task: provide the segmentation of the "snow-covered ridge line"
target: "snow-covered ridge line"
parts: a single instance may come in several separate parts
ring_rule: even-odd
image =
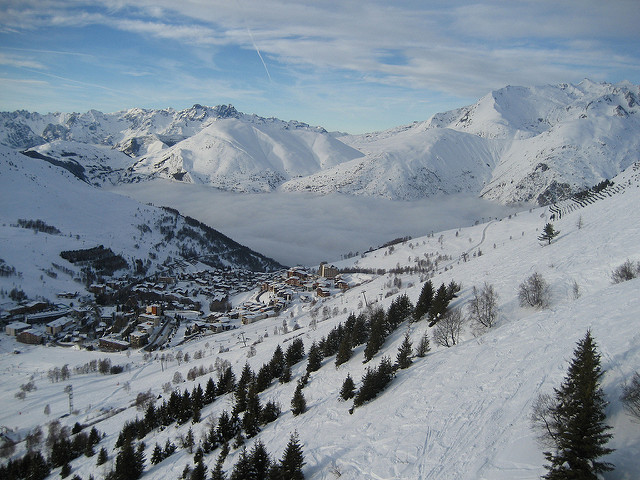
[[[474,104],[432,116],[427,120],[381,132],[350,136],[334,136],[321,127],[240,113],[231,104],[211,107],[197,105],[181,111],[133,109],[108,115],[100,112],[43,115],[22,111],[0,113],[0,143],[20,150],[31,148],[59,160],[74,158],[92,174],[92,184],[134,182],[157,177],[242,192],[305,191],[382,197],[397,200],[411,200],[443,194],[462,193],[477,195],[506,204],[524,202],[547,204],[617,175],[636,160],[640,145],[640,88],[627,82],[613,84],[584,81],[576,85],[564,84],[533,87],[506,87],[487,94]]]

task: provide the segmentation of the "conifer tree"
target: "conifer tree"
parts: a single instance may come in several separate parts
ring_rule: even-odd
[[[291,366],[287,364],[285,364],[285,366],[281,374],[279,379],[280,383],[287,383],[291,381],[292,375],[291,370]]]
[[[213,402],[215,400],[216,394],[216,387],[215,382],[212,377],[209,377],[205,389],[204,398],[205,404],[209,404]]]
[[[248,480],[261,480],[267,478],[272,462],[268,453],[264,445],[261,441],[257,441],[254,445],[249,455],[251,467],[251,475]]]
[[[346,362],[351,358],[352,354],[351,340],[349,335],[344,335],[340,343],[336,357],[335,362],[336,368],[342,364]]]
[[[206,480],[206,474],[207,468],[203,463],[201,458],[200,461],[196,462],[194,468],[191,473],[190,478],[190,480]]]
[[[430,342],[428,333],[425,330],[425,332],[421,338],[416,349],[416,356],[423,358],[430,350]]]
[[[102,447],[98,453],[97,462],[96,462],[98,466],[103,464],[107,462],[108,460],[108,456],[107,451],[105,447]]]
[[[311,346],[309,350],[308,360],[306,372],[309,373],[319,370],[321,366],[323,358],[322,350],[320,346],[314,341]]]
[[[242,451],[238,460],[235,464],[233,468],[232,472],[230,476],[230,480],[249,480],[251,473],[251,462],[245,446]]]
[[[439,320],[441,316],[445,313],[449,303],[449,295],[446,287],[443,282],[438,289],[434,297],[428,312],[430,324],[429,322],[430,327],[434,326]]]
[[[549,245],[553,239],[554,238],[561,232],[556,230],[555,230],[552,224],[551,223],[547,223],[544,228],[543,231],[539,237],[538,235],[538,240],[543,241],[548,241]]]
[[[545,457],[550,463],[547,467],[549,471],[544,478],[551,480],[568,479],[597,479],[600,473],[613,470],[614,466],[610,463],[599,461],[599,458],[614,451],[605,445],[613,436],[607,431],[612,428],[605,424],[605,408],[607,404],[604,393],[599,383],[604,373],[600,366],[600,355],[589,330],[578,343],[567,374],[560,388],[555,389],[555,401],[551,408],[550,414],[554,420],[552,438],[555,444],[555,452],[545,452]]]
[[[433,299],[434,293],[434,289],[431,280],[427,280],[424,284],[414,310],[414,318],[417,322],[425,315],[429,312]]]
[[[275,350],[270,361],[269,366],[270,364],[272,374],[274,378],[279,378],[283,371],[285,366],[285,361],[284,354],[280,345],[278,345]]]
[[[306,400],[302,391],[302,385],[299,384],[296,389],[294,395],[292,399],[291,404],[292,413],[296,416],[305,412],[306,410]]]
[[[60,476],[61,478],[65,478],[69,476],[71,472],[71,466],[67,461],[62,467],[60,472]]]
[[[260,430],[259,424],[260,422],[260,416],[262,408],[256,387],[252,384],[249,390],[247,402],[247,407],[243,419],[243,427],[248,438],[255,436]]]
[[[342,385],[340,392],[340,398],[346,401],[354,397],[355,393],[355,385],[352,377],[348,374]]]
[[[156,443],[150,460],[153,465],[156,465],[161,462],[164,458],[162,449],[158,443]]]
[[[398,368],[402,369],[406,369],[411,365],[412,361],[412,341],[411,343],[409,332],[406,332],[404,339],[398,350],[397,357],[397,364]]]
[[[290,437],[290,439],[284,451],[280,466],[282,477],[288,480],[304,480],[304,475],[301,468],[305,465],[302,447],[300,444],[297,432],[294,432]]]
[[[380,349],[384,343],[386,336],[386,320],[384,311],[381,308],[372,313],[370,323],[370,332],[367,344],[364,350],[364,363],[365,363],[372,359]]]
[[[226,480],[226,476],[223,469],[223,466],[226,455],[224,457],[222,451],[217,459],[216,464],[211,476],[211,480]]]

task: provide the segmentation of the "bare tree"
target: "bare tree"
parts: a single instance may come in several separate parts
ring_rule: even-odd
[[[547,308],[550,303],[550,287],[539,272],[535,272],[523,282],[520,285],[518,295],[521,306],[530,306],[536,308]]]
[[[473,290],[473,296],[468,305],[467,309],[470,320],[475,323],[477,327],[484,328],[491,328],[496,322],[498,314],[497,304],[498,296],[493,286],[485,282],[481,290],[478,290],[474,285]]]
[[[455,308],[446,311],[436,325],[433,336],[435,342],[444,347],[450,347],[457,344],[464,324],[464,317],[460,308]]]
[[[614,284],[615,284],[634,279],[640,274],[640,263],[636,264],[628,259],[622,264],[613,270],[611,277]]]
[[[533,403],[532,410],[530,417],[531,426],[537,434],[538,440],[543,446],[554,446],[560,427],[560,420],[554,413],[555,400],[550,394],[540,394]]]
[[[630,382],[630,383],[623,385],[623,393],[620,398],[623,403],[624,407],[627,412],[638,420],[640,420],[640,373],[635,372]]]

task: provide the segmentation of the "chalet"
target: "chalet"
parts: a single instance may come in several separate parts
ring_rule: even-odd
[[[348,290],[350,288],[347,282],[343,280],[337,280],[335,283],[336,288],[338,288],[344,291]]]
[[[328,289],[322,287],[318,287],[316,290],[316,295],[319,297],[329,297],[330,295],[330,293]]]
[[[70,318],[66,316],[59,318],[50,322],[46,324],[46,333],[51,335],[55,335],[74,323],[74,321]]]
[[[44,335],[34,329],[30,329],[19,332],[16,336],[16,340],[22,343],[34,345],[38,345],[44,343]]]
[[[6,326],[5,331],[7,335],[13,336],[17,336],[17,334],[23,331],[30,329],[31,325],[27,323],[23,322],[16,321],[11,323]]]

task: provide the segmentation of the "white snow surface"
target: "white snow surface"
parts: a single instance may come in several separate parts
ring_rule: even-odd
[[[464,286],[452,306],[464,307],[474,286],[491,283],[499,295],[500,320],[495,327],[475,337],[467,325],[459,344],[449,349],[432,344],[432,352],[400,371],[380,396],[349,414],[350,402],[340,402],[337,395],[348,372],[358,384],[366,368],[361,347],[355,349],[352,359],[336,369],[333,357],[325,360],[322,368],[312,374],[304,392],[309,410],[294,417],[289,408],[297,380],[305,372],[306,360],[292,368],[293,381],[282,386],[275,383],[260,396],[263,405],[269,398],[280,402],[284,413],[257,436],[274,458],[280,458],[291,433],[297,430],[304,453],[306,479],[358,479],[535,479],[544,474],[543,446],[539,445],[529,420],[532,403],[539,393],[550,393],[562,382],[577,341],[590,329],[602,356],[603,388],[609,402],[606,412],[613,438],[609,444],[616,451],[605,458],[617,467],[602,478],[634,480],[640,471],[640,430],[619,402],[622,386],[640,366],[640,332],[638,325],[640,278],[613,286],[610,272],[626,260],[640,261],[640,172],[636,164],[613,180],[625,188],[614,195],[567,214],[553,224],[561,233],[549,246],[536,240],[550,213],[547,209],[537,208],[475,226],[444,231],[348,260],[334,263],[340,267],[392,268],[411,264],[429,254],[449,255],[452,260],[442,261],[433,284],[455,280]],[[290,338],[303,338],[305,349],[353,312],[361,311],[363,298],[387,308],[395,296],[386,296],[393,275],[353,275],[360,285],[318,303],[338,312],[311,330],[310,304],[296,302],[277,319],[259,321],[240,330],[251,342],[263,337],[251,359],[236,330],[196,340],[179,347],[185,352],[204,351],[204,359],[162,367],[157,358],[145,360],[139,352],[113,354],[17,344],[13,339],[0,333],[0,405],[0,423],[23,437],[34,427],[69,412],[65,385],[73,384],[75,412],[60,420],[67,425],[99,420],[105,409],[127,407],[123,412],[94,424],[107,437],[98,445],[107,447],[111,460],[104,467],[96,467],[95,458],[82,457],[72,462],[72,475],[100,477],[113,466],[113,446],[125,420],[144,414],[131,406],[138,392],[162,393],[162,384],[195,366],[213,364],[217,356],[230,361],[237,376],[247,361],[256,372],[280,343],[285,349]],[[175,441],[191,427],[199,440],[210,420],[231,407],[231,398],[220,398],[203,410],[201,423],[154,431],[145,438],[147,460],[156,442]],[[71,367],[105,356],[129,369],[120,375],[73,375],[68,382],[48,383],[47,369],[67,364]],[[517,285],[537,270],[551,286],[552,306],[540,311],[518,306]],[[146,463],[144,479],[170,479],[179,477],[187,463],[193,465],[193,457],[183,449],[154,467]],[[427,327],[424,322],[405,324],[389,337],[370,365],[377,365],[384,354],[394,357],[407,329],[415,346]],[[402,274],[398,294],[405,293],[415,302],[422,286],[420,275]],[[13,397],[19,387],[31,378],[38,388],[21,401]],[[283,335],[272,332],[283,320],[303,328]],[[233,449],[224,466],[229,472],[241,451]],[[179,385],[183,389],[206,383],[206,376]],[[212,470],[218,454],[205,456],[205,464]],[[461,261],[462,252],[469,253],[469,262]],[[574,281],[578,285],[580,296],[573,295]],[[52,411],[48,418],[43,412],[47,404]],[[18,243],[25,239],[2,239]],[[59,468],[49,477],[58,478]],[[230,350],[219,354],[220,346]],[[22,443],[17,454],[25,451]]]

